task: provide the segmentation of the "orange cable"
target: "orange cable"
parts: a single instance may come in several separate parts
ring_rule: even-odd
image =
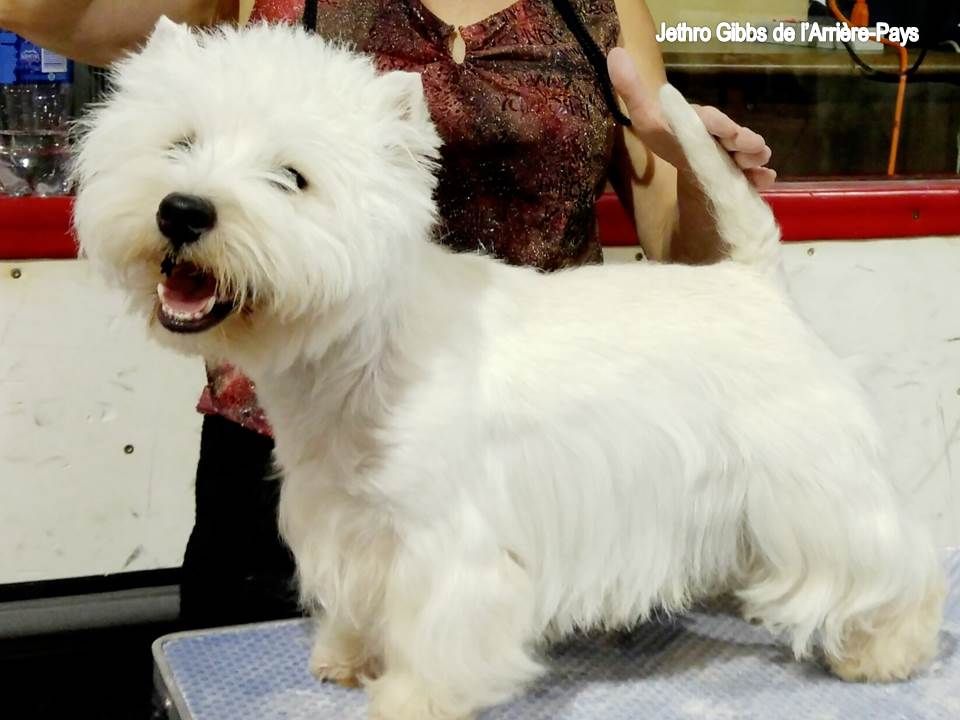
[[[907,74],[909,57],[906,48],[898,44],[879,37],[878,41],[885,45],[895,48],[898,52],[900,71],[895,109],[891,132],[892,136],[887,171],[887,176],[894,176],[896,173],[905,100],[905,95],[908,78]],[[828,6],[835,17],[846,26],[851,26],[851,21],[844,16],[837,5],[836,0],[828,0]]]

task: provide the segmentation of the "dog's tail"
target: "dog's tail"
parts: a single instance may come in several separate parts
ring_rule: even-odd
[[[726,254],[732,260],[773,272],[780,269],[780,231],[771,211],[727,153],[706,130],[700,118],[677,89],[666,83],[659,92],[663,115],[677,138],[696,178],[711,203],[719,234],[726,247]]]

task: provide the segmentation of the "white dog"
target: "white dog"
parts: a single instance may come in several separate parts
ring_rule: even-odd
[[[283,474],[280,527],[298,562],[303,600],[321,613],[311,668],[323,678],[367,684],[373,718],[409,720],[466,718],[513,695],[539,673],[538,643],[583,629],[633,626],[656,610],[678,613],[703,596],[733,590],[749,615],[786,638],[799,658],[819,648],[836,674],[851,680],[905,679],[932,657],[936,648],[944,581],[931,540],[904,516],[884,469],[879,433],[855,381],[797,315],[780,281],[778,231],[771,214],[673,88],[662,89],[662,107],[714,204],[729,259],[709,267],[644,264],[584,268],[547,275],[477,256],[453,254],[430,241],[435,215],[432,168],[439,146],[416,74],[377,74],[371,60],[291,28],[261,26],[199,35],[163,20],[144,50],[117,66],[116,92],[90,119],[78,153],[76,225],[85,254],[124,289],[163,345],[213,360],[230,359],[250,374],[274,428]]]

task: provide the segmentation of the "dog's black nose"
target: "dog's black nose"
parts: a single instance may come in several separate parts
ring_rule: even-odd
[[[202,234],[215,226],[217,218],[215,206],[207,199],[193,195],[172,192],[161,201],[156,216],[157,224],[160,231],[176,249],[198,240]]]

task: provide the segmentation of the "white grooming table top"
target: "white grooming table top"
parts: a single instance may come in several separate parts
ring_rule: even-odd
[[[479,720],[765,720],[781,718],[788,720],[959,720],[960,711],[960,549],[946,554],[951,590],[949,595],[939,657],[922,675],[908,682],[883,685],[846,684],[813,663],[798,663],[764,631],[729,615],[710,611],[693,612],[673,622],[645,624],[629,635],[571,642],[552,649],[546,659],[551,672],[518,700],[483,713]],[[366,700],[363,692],[316,681],[307,670],[311,629],[304,619],[165,636],[154,643],[158,690],[167,699],[171,717],[181,720],[366,720]]]

